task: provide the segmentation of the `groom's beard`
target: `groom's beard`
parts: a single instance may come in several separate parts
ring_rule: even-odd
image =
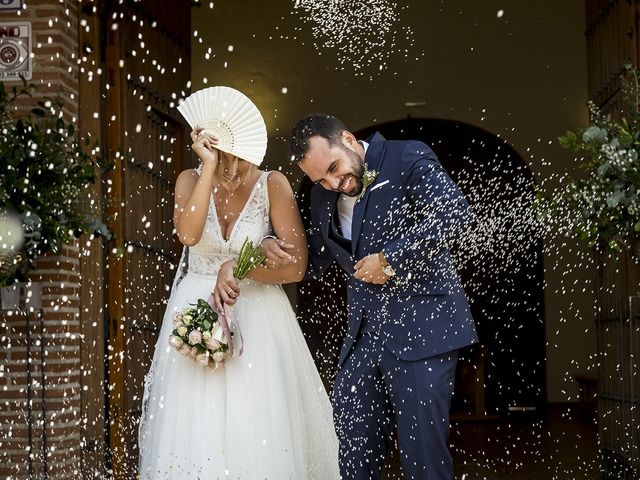
[[[362,179],[364,172],[363,160],[353,151],[345,148],[345,150],[350,159],[352,168],[352,172],[346,175],[339,183],[337,191],[345,195],[352,197],[358,196],[362,191],[363,186]],[[354,185],[350,192],[342,192],[341,190],[344,184],[349,178],[353,178]]]

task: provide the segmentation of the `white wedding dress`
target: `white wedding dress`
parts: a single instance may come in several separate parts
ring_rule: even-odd
[[[274,480],[338,480],[338,444],[332,421],[331,405],[289,302],[281,286],[262,284],[246,279],[241,282],[241,292],[234,309],[244,341],[244,351],[241,356],[227,360],[224,368],[216,371],[201,366],[174,350],[167,342],[173,328],[171,318],[173,312],[182,310],[199,298],[207,299],[215,284],[217,272],[223,262],[237,257],[246,237],[257,243],[270,232],[267,180],[268,172],[264,172],[256,184],[227,241],[223,239],[212,196],[205,228],[200,242],[182,256],[187,269],[176,277],[156,346],[152,365],[146,379],[139,433],[140,478],[146,480],[215,480],[219,479]]]

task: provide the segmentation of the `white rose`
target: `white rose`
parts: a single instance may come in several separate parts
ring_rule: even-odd
[[[190,324],[192,320],[192,316],[188,314],[186,314],[182,316],[182,321],[185,325],[189,325]]]
[[[183,336],[187,333],[187,327],[183,326],[177,329],[177,333],[182,337]]]
[[[182,313],[175,311],[172,316],[172,321],[175,328],[176,326],[176,328],[182,325]]]
[[[196,357],[196,361],[199,363],[204,366],[208,365],[209,361],[209,356],[208,352],[203,352],[205,353],[199,354]]]
[[[217,363],[221,362],[224,360],[225,356],[223,352],[218,351],[213,354],[213,360]]]
[[[189,337],[188,337],[190,345],[195,345],[199,344],[202,340],[202,333],[198,330],[194,330],[189,333]]]
[[[212,337],[210,332],[206,331],[202,334],[202,337],[205,342],[210,339]]]
[[[172,335],[169,340],[170,345],[177,349],[179,349],[184,345],[184,341],[179,337]]]

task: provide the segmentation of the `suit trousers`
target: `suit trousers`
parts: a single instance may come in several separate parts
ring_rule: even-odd
[[[453,480],[453,463],[448,447],[449,425],[449,411],[453,392],[458,350],[416,361],[403,361],[386,349],[378,336],[372,333],[365,333],[356,340],[352,350],[337,374],[333,392],[334,420],[340,444],[340,470],[342,480],[372,480],[380,477],[391,442],[392,428],[397,425],[398,448],[405,479]]]

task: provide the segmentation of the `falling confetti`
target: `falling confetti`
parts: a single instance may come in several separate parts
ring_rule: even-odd
[[[380,71],[384,69],[389,58],[396,54],[402,36],[408,43],[407,48],[413,46],[413,32],[409,26],[400,24],[400,9],[397,3],[386,0],[372,0],[368,1],[358,0],[295,0],[294,11],[300,11],[303,19],[312,25],[312,32],[315,39],[315,48],[321,52],[325,50],[334,50],[341,67],[351,67],[357,73],[368,67],[377,66]],[[406,48],[402,54],[406,58]]]
[[[99,292],[102,287],[92,274],[48,283],[45,300],[48,314],[61,315],[51,322],[26,328],[8,316],[0,322],[0,373],[3,409],[16,408],[14,416],[4,414],[0,423],[0,460],[10,463],[22,448],[25,457],[41,466],[47,455],[67,453],[70,462],[83,456],[109,457],[113,464],[126,465],[128,476],[137,475],[136,444],[143,379],[126,365],[148,368],[176,269],[172,248],[175,231],[170,220],[174,200],[170,192],[176,167],[190,163],[173,146],[183,144],[179,133],[164,115],[190,94],[191,82],[173,82],[160,107],[148,95],[168,82],[189,62],[187,57],[160,55],[156,46],[158,23],[138,15],[114,17],[105,28],[123,37],[133,23],[142,31],[128,38],[126,54],[109,67],[127,69],[126,83],[134,85],[128,106],[142,105],[138,117],[89,110],[85,115],[104,123],[122,124],[122,135],[141,140],[144,147],[108,152],[126,172],[127,195],[121,197],[110,178],[103,178],[103,197],[89,196],[87,207],[103,208],[117,202],[118,212],[112,219],[125,222],[127,238],[105,248],[107,254],[124,268],[123,282],[110,291],[122,290],[122,306],[116,301],[107,306]],[[476,221],[451,243],[453,257],[468,291],[477,293],[474,307],[483,306],[480,324],[499,323],[505,328],[489,340],[494,350],[486,355],[486,378],[479,377],[477,362],[462,363],[471,373],[470,387],[493,385],[501,398],[524,393],[544,397],[544,389],[530,381],[534,370],[544,370],[556,350],[565,346],[560,337],[570,328],[577,338],[595,328],[592,312],[577,305],[598,284],[593,278],[576,278],[575,272],[592,268],[591,253],[579,252],[570,238],[578,221],[569,209],[552,218],[537,215],[532,181],[497,159],[486,161],[487,170],[510,176],[509,185],[470,167],[458,172],[456,180],[469,202]],[[459,422],[452,427],[453,455],[464,480],[499,478],[597,478],[599,462],[593,422],[582,422],[573,406],[551,423],[540,419],[512,422],[510,416],[494,422]],[[414,36],[411,27],[401,21],[405,3],[386,0],[294,0],[293,11],[312,32],[318,55],[335,56],[342,70],[384,72],[391,59],[413,57]],[[324,294],[318,294],[318,284],[303,284],[298,299],[313,313],[301,322],[315,361],[329,388],[345,329],[345,273],[333,268],[323,279]],[[542,255],[547,262],[544,277],[550,294],[568,303],[547,314],[557,316],[543,339],[523,338],[548,350],[530,370],[518,357],[518,340],[528,320],[541,324],[546,316],[535,309],[536,301],[516,278],[518,274],[536,283],[530,272],[541,264]],[[93,416],[75,403],[81,390],[120,402],[113,379],[104,378],[104,362],[118,365],[109,375],[127,375],[125,387],[133,414],[107,418],[105,409]],[[21,243],[33,244],[39,221],[35,216],[20,217],[18,223],[0,212],[0,267],[5,253],[17,250]],[[574,374],[577,370],[598,371],[602,358],[593,354],[583,361],[571,359],[559,380],[564,399],[577,402]],[[619,407],[611,403],[599,413],[610,437],[622,434],[633,441],[638,415],[620,419]],[[110,93],[115,86],[91,59],[91,46],[82,45],[83,53],[69,64]],[[588,209],[627,203],[629,211],[637,215],[639,190],[609,197],[599,190],[584,200]],[[242,40],[229,38],[217,48],[207,47],[199,60],[212,61],[226,48],[232,59],[219,65],[232,71],[241,62],[237,52],[247,51]],[[103,265],[94,238],[82,238],[76,257],[104,276],[113,275],[111,267]],[[56,359],[68,345],[48,346],[59,336],[91,355],[90,362],[56,365]],[[20,166],[27,181],[17,189],[39,196],[32,179],[54,169],[53,163],[31,161]],[[87,300],[102,303],[91,313],[68,313],[71,303],[77,302],[77,286],[93,281]],[[99,433],[96,437],[86,429],[110,429],[119,422],[119,438],[112,434],[111,440],[128,444],[105,453]],[[102,345],[85,332],[110,330],[113,335],[124,334],[123,345]],[[270,86],[288,102],[300,97],[301,91],[285,79]],[[72,7],[61,16],[47,19],[49,29],[76,24]],[[45,436],[59,425],[71,432],[63,447]],[[637,170],[637,157],[612,156],[612,166]],[[608,380],[624,377],[631,362],[615,362]],[[67,202],[80,197],[77,190],[68,191],[64,202],[51,202],[58,216]],[[540,188],[565,182],[562,174],[539,178]],[[38,49],[56,44],[56,35],[47,32],[39,37]],[[32,421],[34,443],[23,449],[27,417]],[[614,279],[597,294],[614,296],[622,281]],[[91,478],[116,478],[115,472],[99,465]],[[32,160],[42,156],[42,146],[32,142],[25,151]],[[261,446],[272,446],[275,438],[268,432],[255,436]],[[14,462],[15,478],[27,477],[26,463]],[[504,10],[488,8],[488,14],[504,23],[508,18]],[[43,412],[45,391],[57,397],[48,403],[58,411]],[[513,371],[508,381],[494,379],[498,368]],[[90,230],[107,237],[106,225],[92,222]],[[90,33],[96,24],[82,18],[79,30]],[[32,375],[30,383],[14,383],[26,370]],[[349,379],[348,391],[357,393],[360,379]],[[204,32],[194,31],[192,42],[205,43]],[[119,307],[127,314],[115,321],[111,310]],[[97,146],[88,148],[95,157],[108,154]],[[216,84],[213,68],[208,78],[193,81]],[[250,369],[260,370],[264,362],[247,362]],[[36,58],[51,61],[63,51],[47,57],[36,52]],[[159,411],[167,407],[166,397],[158,400]],[[386,478],[401,479],[401,473],[393,470]],[[618,359],[619,352],[612,350],[605,355]],[[309,100],[314,106],[325,99],[319,97]],[[83,322],[83,334],[72,328]],[[207,406],[217,409],[223,402],[213,402]],[[14,138],[3,131],[3,142]],[[54,294],[55,287],[71,292]],[[262,390],[277,393],[271,384]],[[606,326],[611,338],[618,332]],[[476,44],[468,52],[479,54]],[[276,353],[287,355],[290,347]],[[81,472],[68,472],[79,479]]]

